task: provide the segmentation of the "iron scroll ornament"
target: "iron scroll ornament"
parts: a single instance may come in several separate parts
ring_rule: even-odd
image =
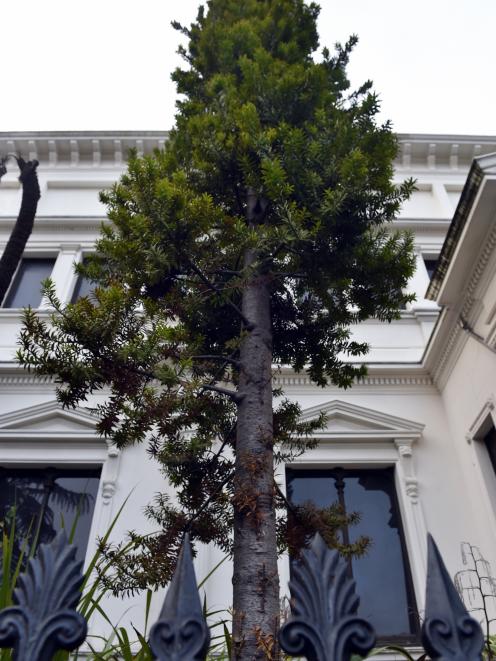
[[[69,544],[65,531],[61,530],[50,544],[40,544],[35,557],[30,559],[26,571],[19,576],[13,599],[15,605],[4,609],[0,613],[0,648],[13,648],[13,661],[50,661],[57,650],[74,650],[84,642],[87,632],[87,624],[83,616],[75,610],[81,596],[81,586],[83,581],[82,562],[75,560],[76,547]]]
[[[149,644],[155,658],[159,661],[203,661],[208,651],[210,640],[210,632],[204,617],[197,586],[189,537],[186,532],[183,542],[174,574],[169,585],[164,603],[158,620],[150,630]]]
[[[481,661],[484,643],[484,637],[479,623],[469,615],[456,589],[453,584],[432,536],[428,534],[428,564],[425,619],[422,628],[422,642],[431,659],[443,661]]]
[[[355,582],[347,576],[347,563],[339,555],[338,551],[329,549],[321,536],[317,532],[312,541],[309,549],[302,551],[302,560],[293,567],[291,580],[289,584],[292,600],[292,615],[280,630],[279,639],[282,649],[291,656],[304,656],[310,661],[349,661],[353,653],[364,656],[375,646],[376,636],[370,623],[356,616],[359,600],[355,592]]]

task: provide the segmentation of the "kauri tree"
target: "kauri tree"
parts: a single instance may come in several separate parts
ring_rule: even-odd
[[[289,545],[291,552],[306,541],[311,530],[319,529],[329,544],[340,547],[339,527],[349,516],[336,507],[321,511],[308,505],[297,508],[286,502],[274,479],[274,466],[304,450],[322,421],[299,424],[300,408],[273,389],[274,366],[285,365],[307,373],[316,384],[348,387],[365,372],[360,360],[368,346],[353,339],[349,327],[372,316],[390,322],[409,298],[401,293],[414,269],[411,239],[386,228],[413,187],[411,181],[397,187],[391,182],[397,142],[389,124],[377,123],[378,101],[369,82],[351,92],[345,69],[356,37],[332,54],[325,47],[318,56],[317,5],[295,0],[210,0],[189,29],[175,24],[189,42],[181,51],[187,67],[172,74],[181,95],[175,124],[164,150],[140,159],[132,153],[126,173],[110,192],[101,194],[109,213],[93,257],[78,269],[95,282],[95,294],[63,307],[48,282],[47,293],[55,310],[49,325],[28,309],[18,357],[26,367],[58,377],[58,399],[66,406],[74,406],[100,390],[108,395],[98,406],[99,431],[120,447],[145,440],[177,495],[174,501],[159,496],[147,513],[160,524],[162,533],[150,538],[133,534],[141,550],[125,557],[115,555],[115,589],[131,589],[168,580],[183,530],[189,529],[193,539],[213,543],[233,553],[233,659],[276,658],[279,610],[278,547]],[[360,553],[368,541],[361,539],[343,552]]]

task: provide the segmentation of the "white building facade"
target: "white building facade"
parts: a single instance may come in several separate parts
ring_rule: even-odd
[[[409,287],[417,296],[391,325],[371,320],[354,329],[354,335],[370,344],[367,376],[348,390],[313,386],[305,375],[282,369],[273,375],[288,397],[298,401],[307,420],[323,409],[328,415],[328,428],[319,434],[319,445],[277,475],[281,486],[296,498],[301,491],[312,498],[321,477],[331,486],[332,500],[343,498],[346,506],[364,510],[359,532],[367,533],[367,521],[375,521],[371,548],[363,574],[372,572],[381,579],[375,584],[361,577],[365,596],[387,580],[394,558],[381,565],[388,551],[381,548],[380,519],[386,509],[403,564],[399,569],[405,621],[389,634],[400,635],[406,626],[415,638],[412,611],[422,614],[426,575],[426,533],[433,533],[452,576],[463,567],[459,544],[467,541],[479,548],[496,572],[496,158],[496,137],[402,135],[395,176],[398,181],[414,176],[418,187],[400,214],[395,226],[414,231],[418,267]],[[39,174],[42,195],[34,228],[19,271],[0,311],[0,465],[6,476],[20,475],[25,486],[37,472],[53,469],[66,479],[93,480],[94,492],[87,513],[87,559],[95,552],[97,538],[103,536],[122,504],[128,499],[111,537],[120,541],[128,530],[153,531],[142,510],[164,486],[161,475],[142,447],[131,447],[120,452],[96,435],[94,417],[86,410],[66,411],[56,403],[53,384],[24,372],[15,362],[16,340],[21,327],[21,306],[30,302],[45,317],[44,301],[25,298],[38,295],[33,283],[50,274],[60,299],[70,303],[80,287],[72,266],[92,250],[106,211],[98,199],[98,191],[111,185],[124,170],[127,150],[132,146],[143,154],[163,145],[167,136],[159,132],[0,134],[0,153],[17,152],[40,161]],[[0,253],[6,243],[16,218],[21,194],[15,166],[0,182]],[[230,606],[230,569],[226,562],[206,582],[207,601],[212,609]],[[110,617],[117,622],[126,609],[125,620],[142,627],[142,598],[138,596],[126,602],[111,599],[107,604]],[[223,558],[214,548],[201,548],[196,561],[199,579]],[[289,561],[282,557],[279,567],[284,591],[289,577]],[[95,619],[91,633],[104,633],[105,625]],[[379,475],[392,481],[387,489],[373,481]],[[153,612],[158,612],[162,596],[156,596]],[[441,263],[429,279],[441,254]]]

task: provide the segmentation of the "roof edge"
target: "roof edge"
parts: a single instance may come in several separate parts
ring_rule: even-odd
[[[480,166],[482,161],[488,157],[484,156],[483,157],[474,159],[472,164],[452,220],[442,247],[438,262],[425,295],[427,299],[435,301],[439,295],[441,287],[449,268],[450,262],[467,221],[475,198],[480,188],[484,175],[484,168]]]

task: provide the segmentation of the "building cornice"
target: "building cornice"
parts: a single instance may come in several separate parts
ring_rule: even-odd
[[[155,149],[163,148],[168,135],[168,131],[64,131],[62,132],[0,132],[0,154],[17,153],[31,160],[36,159],[51,166],[68,165],[75,167],[83,165],[99,166],[103,164],[122,167],[130,149],[135,149],[139,155],[150,153]]]
[[[62,165],[79,166],[89,165],[96,166],[103,164],[122,167],[130,148],[136,149],[139,154],[151,153],[154,149],[163,147],[168,135],[167,130],[139,131],[112,131],[108,131],[0,132],[0,153],[17,152],[30,159],[36,159],[54,166]],[[400,148],[396,164],[398,171],[420,168],[432,169],[467,170],[473,159],[496,150],[496,136],[450,134],[446,135],[399,133],[398,137]]]
[[[100,229],[103,223],[109,220],[103,216],[52,216],[37,216],[35,225],[31,241],[42,231],[63,232],[69,229],[92,233],[92,244],[94,244],[95,235]],[[16,221],[16,217],[12,216],[0,216],[0,233],[5,232],[9,232]]]
[[[419,363],[406,364],[400,363],[396,364],[371,364],[368,368],[368,374],[356,381],[355,387],[364,386],[368,387],[385,386],[389,387],[408,386],[415,386],[428,387],[433,385],[432,379],[426,369]],[[13,361],[0,362],[0,385],[23,386],[46,384],[55,384],[55,380],[49,376],[39,376],[29,372]],[[307,373],[303,372],[297,373],[289,367],[274,368],[274,385],[286,388],[302,387],[322,390],[312,382]]]
[[[485,205],[488,215],[484,215],[484,210],[478,210],[475,205],[484,203],[479,194],[477,203],[465,209],[465,217],[455,218],[453,223],[458,222],[461,226],[453,233],[451,244],[446,240],[443,249],[446,261],[446,272],[438,274],[437,297],[443,309],[425,354],[425,364],[438,386],[443,388],[468,338],[462,327],[463,322],[474,326],[480,312],[483,293],[493,278],[496,265],[496,223],[494,223],[494,201],[496,193],[494,192]],[[452,271],[455,251],[461,246],[463,241],[468,242],[464,255],[471,269],[460,268]],[[476,219],[480,227],[479,234],[474,240],[476,229],[468,224],[473,221],[470,212],[479,214]],[[460,280],[452,284],[449,280],[456,276]],[[476,193],[484,193],[479,183]],[[466,234],[461,238],[464,229],[472,234]]]
[[[424,388],[433,386],[432,378],[419,362],[412,364],[401,363],[397,364],[369,364],[367,375],[355,381],[353,388],[378,388],[419,387]],[[274,386],[290,389],[297,388],[311,389],[320,389],[309,377],[305,372],[296,373],[289,368],[280,368],[274,372]],[[331,384],[327,387],[343,390]]]
[[[417,167],[432,170],[440,169],[453,171],[469,168],[474,158],[496,151],[496,137],[494,136],[448,134],[444,135],[428,134],[413,134],[403,133],[398,135],[400,149],[396,163],[397,169],[413,170]]]

